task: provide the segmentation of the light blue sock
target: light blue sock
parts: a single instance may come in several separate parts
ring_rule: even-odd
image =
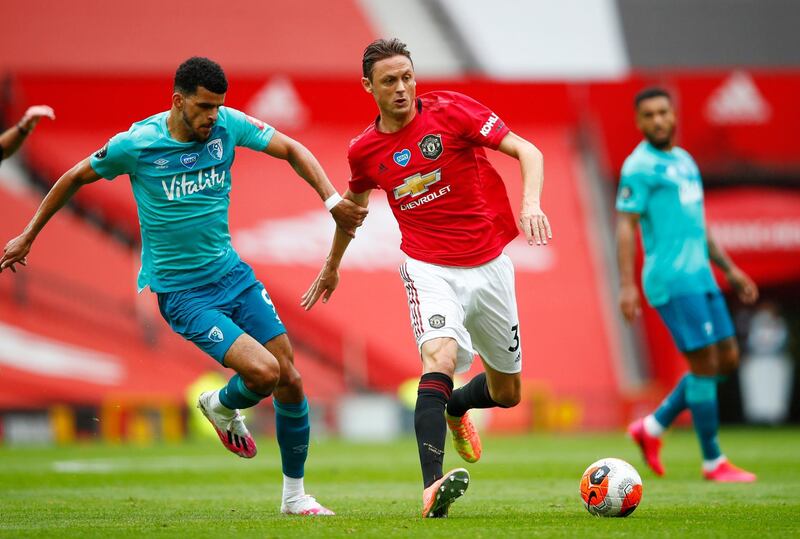
[[[302,402],[297,404],[281,403],[273,397],[273,402],[276,414],[276,435],[281,454],[283,474],[291,478],[302,478],[304,474],[304,465],[307,458],[310,438],[309,409],[307,399],[304,398]]]
[[[229,380],[227,385],[220,390],[219,395],[220,402],[226,407],[230,409],[245,409],[256,405],[269,395],[261,395],[250,390],[245,384],[238,373]]]
[[[671,393],[665,398],[653,414],[658,423],[666,429],[671,425],[676,418],[687,406],[685,394],[687,382],[690,374],[685,374],[678,382]]]
[[[719,415],[717,396],[717,378],[713,376],[701,376],[690,374],[687,376],[685,397],[687,405],[691,410],[695,430],[699,440],[704,460],[708,461],[716,459],[722,456],[718,441]]]

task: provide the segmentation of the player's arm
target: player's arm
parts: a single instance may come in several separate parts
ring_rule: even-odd
[[[758,289],[756,285],[749,276],[736,266],[721,246],[717,244],[710,233],[707,233],[707,240],[710,260],[725,273],[726,278],[737,294],[740,300],[746,304],[753,304],[758,298]]]
[[[498,148],[499,151],[516,159],[520,162],[520,166],[523,185],[522,205],[520,213],[520,225],[530,246],[535,240],[536,245],[547,244],[547,240],[553,238],[548,219],[541,209],[540,202],[544,179],[543,166],[543,153],[534,145],[510,131],[503,138]]]
[[[268,155],[287,161],[299,176],[305,180],[318,194],[325,203],[337,224],[337,228],[341,228],[350,237],[355,237],[355,229],[362,224],[367,214],[366,208],[358,205],[340,196],[326,175],[320,164],[313,154],[302,144],[281,133],[276,131],[264,151]]]
[[[641,312],[641,306],[639,290],[636,284],[635,273],[636,231],[639,220],[639,214],[630,212],[618,212],[616,236],[617,244],[617,257],[620,281],[620,308],[625,318],[631,323]]]
[[[44,105],[36,105],[28,108],[23,116],[17,124],[13,127],[0,134],[0,158],[8,158],[16,152],[30,133],[36,126],[41,119],[46,117],[51,119],[55,119],[55,114],[51,107]]]
[[[45,197],[31,220],[20,235],[8,242],[5,247],[3,255],[0,259],[0,273],[4,269],[8,268],[16,272],[14,264],[26,265],[26,257],[30,250],[35,239],[53,215],[64,206],[69,199],[84,185],[97,181],[101,176],[95,172],[87,158],[77,164],[62,176],[53,186]]]
[[[337,226],[335,231],[331,249],[323,267],[316,279],[301,299],[301,306],[306,310],[310,310],[317,301],[322,297],[322,302],[326,303],[338,285],[339,279],[339,268],[344,254],[352,239],[350,235]],[[344,198],[365,209],[368,205],[370,190],[359,193],[354,193],[349,190],[345,193]]]

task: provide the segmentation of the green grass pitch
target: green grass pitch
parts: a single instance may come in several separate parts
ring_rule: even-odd
[[[423,521],[419,516],[421,490],[415,445],[410,437],[391,444],[352,444],[334,440],[314,440],[307,469],[306,489],[339,514],[328,519],[280,516],[280,467],[275,441],[260,436],[259,455],[251,461],[236,458],[214,443],[143,447],[90,445],[61,448],[0,448],[0,537],[302,537],[451,537],[500,539],[507,537],[800,537],[800,430],[727,429],[721,435],[723,448],[734,462],[759,474],[759,482],[751,485],[711,484],[700,479],[698,448],[691,430],[667,434],[664,455],[668,476],[659,480],[644,467],[635,448],[622,434],[485,438],[483,460],[467,467],[473,478],[467,494],[452,506],[449,519]],[[594,460],[608,455],[628,460],[640,471],[644,484],[642,505],[626,519],[604,519],[590,516],[581,504],[577,488],[582,471]],[[451,449],[446,460],[447,468],[463,465]]]

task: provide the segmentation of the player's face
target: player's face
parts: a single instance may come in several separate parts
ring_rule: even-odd
[[[657,148],[665,148],[671,146],[675,129],[676,120],[671,101],[667,97],[659,96],[642,101],[639,105],[637,111],[637,126],[650,143]]]
[[[374,64],[371,79],[362,78],[362,84],[366,91],[372,94],[379,108],[382,115],[387,115],[397,119],[410,115],[413,110],[416,94],[416,82],[412,63],[406,56],[398,55],[378,61]]]
[[[181,113],[182,120],[192,139],[201,142],[208,139],[212,129],[217,120],[220,106],[224,105],[225,94],[214,93],[199,85],[194,95],[186,95],[176,94],[181,98],[175,103]]]

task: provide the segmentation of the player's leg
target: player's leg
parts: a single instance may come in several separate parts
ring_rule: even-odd
[[[286,331],[264,286],[253,275],[251,285],[234,302],[235,307],[232,316],[243,328],[259,342],[264,343],[263,348],[276,359],[279,366],[279,376],[272,394],[276,417],[276,435],[281,455],[283,478],[283,487],[281,511],[288,514],[311,515],[333,515],[334,513],[317,502],[313,497],[306,494],[304,488],[304,468],[308,454],[310,435],[309,406],[303,391],[302,378],[294,364],[293,350]]]
[[[321,505],[313,496],[306,494],[304,487],[305,466],[310,444],[310,432],[309,407],[303,388],[301,375],[295,366],[292,347],[287,334],[281,334],[266,343],[266,347],[279,361],[281,368],[281,375],[273,395],[273,404],[275,409],[276,437],[280,449],[283,475],[283,486],[281,511],[286,514],[327,516],[334,515],[333,511]]]
[[[254,339],[245,333],[241,333],[223,356],[222,364],[237,371],[225,386],[216,391],[202,393],[197,405],[215,428],[223,444],[230,450],[240,456],[251,459],[257,453],[255,441],[244,424],[245,417],[241,415],[240,410],[252,407],[271,394],[277,383],[279,376],[279,366],[275,357],[266,350]],[[232,321],[229,326],[235,326]]]
[[[459,346],[455,339],[448,337],[441,337],[423,342],[420,350],[423,366],[423,373],[420,380],[415,411],[415,430],[424,485],[422,517],[440,518],[447,516],[450,504],[464,493],[469,483],[469,474],[465,469],[459,468],[443,473],[444,447],[447,429],[444,415],[446,404],[452,390],[452,382],[456,367]]]
[[[468,410],[475,408],[512,407],[519,403],[521,396],[521,377],[522,355],[519,326],[514,287],[514,269],[510,259],[504,255],[487,264],[471,271],[472,289],[465,324],[471,336],[473,344],[484,365],[484,372],[477,375],[466,384],[454,391],[447,407],[447,419],[457,451],[467,462],[475,462],[481,455],[481,443],[477,432],[469,417]]]
[[[423,479],[423,517],[447,517],[450,503],[463,493],[468,483],[468,473],[462,469],[453,470],[444,475],[443,470],[444,445],[447,429],[444,414],[445,407],[452,393],[453,377],[456,370],[468,368],[473,354],[469,337],[463,326],[463,310],[451,285],[444,276],[442,268],[409,259],[400,269],[408,297],[412,325],[418,345],[422,362],[422,370],[415,409],[415,431]]]
[[[702,452],[704,469],[714,467],[724,459],[718,443],[719,415],[717,394],[718,348],[716,344],[712,344],[703,348],[684,353],[690,364],[690,373],[686,375],[685,390],[685,401],[692,415],[694,427]]]
[[[159,307],[162,315],[175,332],[187,339],[222,364],[237,371],[226,386],[217,391],[202,393],[197,405],[215,428],[224,446],[239,456],[250,458],[256,454],[255,443],[246,428],[238,409],[252,407],[270,393],[278,381],[278,364],[275,358],[242,330],[229,316],[227,292],[227,286],[231,284],[233,270],[219,282],[184,291],[158,294]]]
[[[714,388],[716,397],[716,386],[739,366],[739,350],[734,334],[734,327],[722,294],[718,292],[707,296],[714,332],[717,370],[714,379],[715,383]],[[704,448],[704,456],[703,471],[704,477],[710,480],[724,482],[751,482],[756,480],[756,476],[731,464],[720,452],[716,459],[709,459]],[[713,430],[714,441],[717,439],[717,429]],[[717,423],[718,425],[718,403],[716,403]]]
[[[676,345],[686,358],[690,366],[690,372],[683,376],[654,412],[629,424],[628,431],[630,437],[639,445],[646,463],[659,476],[664,474],[665,470],[660,457],[663,433],[673,422],[681,412],[689,407],[686,397],[687,387],[696,385],[694,375],[702,376],[704,372],[716,372],[717,365],[716,352],[711,346],[714,340],[711,330],[711,317],[704,294],[673,298],[667,303],[656,308],[658,312],[671,334]]]

